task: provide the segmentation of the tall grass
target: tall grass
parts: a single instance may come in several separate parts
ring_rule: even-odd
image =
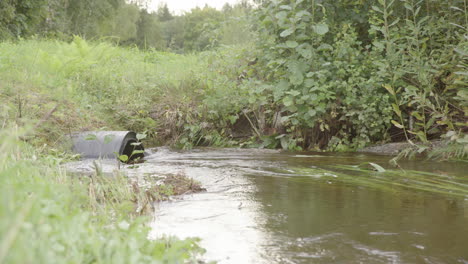
[[[0,43],[0,167],[0,263],[183,263],[195,261],[196,256],[202,251],[192,239],[181,241],[173,238],[157,241],[148,241],[147,236],[146,218],[140,216],[141,212],[158,194],[138,191],[126,178],[117,175],[112,179],[99,174],[99,168],[93,177],[81,177],[69,175],[57,165],[69,156],[63,150],[69,134],[74,131],[98,129],[129,129],[157,134],[165,123],[158,124],[156,120],[169,120],[171,112],[185,105],[194,108],[196,97],[199,57],[192,55],[183,56],[157,52],[141,52],[136,49],[115,47],[107,43],[91,44],[77,37],[72,43],[36,40]],[[165,118],[156,118],[155,111],[160,111]]]
[[[134,194],[128,190],[128,185],[121,182],[98,181],[85,178],[72,177],[55,165],[38,156],[31,146],[18,139],[27,132],[20,129],[5,128],[0,131],[0,223],[0,263],[184,263],[192,261],[197,253],[201,253],[194,240],[181,241],[170,238],[165,240],[151,241],[147,240],[148,228],[144,226],[147,219],[138,217],[131,218],[128,211],[132,204],[130,200]]]
[[[220,127],[224,126],[223,119],[227,119],[227,113],[238,111],[241,91],[236,86],[235,79],[242,70],[241,65],[243,48],[238,48],[232,55],[227,51],[218,53],[210,52],[188,55],[182,55],[153,51],[141,51],[135,48],[120,48],[107,43],[88,43],[77,36],[72,43],[38,40],[30,40],[13,43],[5,42],[0,44],[0,77],[3,81],[0,85],[1,101],[5,102],[2,118],[11,121],[19,117],[37,120],[56,104],[59,108],[47,126],[50,138],[58,137],[65,132],[83,129],[98,129],[104,127],[145,131],[161,142],[179,141],[185,136],[188,143],[200,140],[204,133],[211,130],[222,130],[212,125],[218,122]],[[199,126],[203,122],[210,125]]]

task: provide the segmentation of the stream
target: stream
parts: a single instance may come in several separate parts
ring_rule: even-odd
[[[271,150],[239,149],[196,149],[189,151],[176,151],[165,148],[150,149],[145,163],[131,168],[122,168],[131,177],[155,177],[171,174],[183,174],[200,182],[207,191],[194,194],[186,194],[158,204],[149,236],[152,240],[164,236],[176,236],[180,238],[201,237],[200,245],[207,250],[205,260],[221,263],[427,263],[468,263],[468,197],[446,195],[407,188],[403,186],[383,189],[342,180],[334,165],[355,165],[365,162],[372,162],[387,168],[390,157],[360,153],[294,153]],[[457,178],[461,186],[468,186],[468,163],[458,162],[437,162],[418,160],[399,162],[404,170],[420,170]],[[67,170],[83,173],[93,170],[91,160],[85,160],[66,164]],[[111,172],[116,169],[116,161],[101,161],[104,172]]]

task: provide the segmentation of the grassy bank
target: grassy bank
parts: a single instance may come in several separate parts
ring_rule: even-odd
[[[155,241],[147,240],[148,229],[145,225],[148,219],[135,215],[135,202],[141,199],[123,177],[109,180],[104,177],[73,177],[57,167],[57,159],[43,158],[30,145],[18,140],[26,131],[5,128],[0,131],[0,198],[0,263],[188,263],[203,251],[197,247],[196,240],[188,240],[182,241],[171,238]]]
[[[159,241],[148,241],[146,224],[149,219],[140,216],[144,208],[169,189],[138,190],[124,177],[117,175],[112,179],[99,174],[99,168],[91,178],[69,175],[57,165],[74,157],[68,153],[67,140],[71,132],[89,130],[126,130],[145,131],[155,144],[167,143],[187,147],[197,144],[229,145],[228,136],[220,134],[220,127],[229,117],[225,112],[235,108],[237,102],[226,100],[239,93],[229,76],[236,76],[241,69],[232,62],[244,60],[239,57],[229,57],[231,52],[190,55],[178,55],[152,51],[143,52],[136,49],[116,47],[105,43],[93,44],[76,37],[72,43],[37,40],[0,43],[0,118],[1,122],[0,187],[2,205],[0,209],[0,263],[56,262],[89,263],[184,263],[193,261],[202,251],[195,240],[178,240],[171,238]],[[173,193],[183,192],[184,178],[176,177],[171,184]],[[238,49],[234,54],[242,54],[242,48]]]
[[[36,132],[45,143],[53,144],[71,131],[99,129],[128,129],[142,132],[146,131],[156,143],[177,143],[182,147],[189,147],[194,144],[217,145],[228,144],[229,132],[225,128],[234,123],[245,99],[245,91],[238,89],[236,79],[242,72],[247,64],[248,56],[246,47],[230,48],[216,53],[208,52],[195,55],[180,55],[151,51],[143,52],[136,49],[115,47],[107,43],[92,44],[76,37],[72,43],[34,40],[0,44],[0,77],[2,81],[0,85],[2,108],[1,117],[5,122],[21,123],[27,120],[36,120],[47,119]],[[51,110],[56,108],[52,115],[47,115]]]

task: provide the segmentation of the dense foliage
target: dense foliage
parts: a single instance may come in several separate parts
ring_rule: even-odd
[[[252,8],[246,1],[233,6],[226,4],[223,10],[217,10],[208,6],[193,9],[180,15],[172,15],[166,4],[161,5],[156,12],[149,12],[145,7],[149,4],[145,1],[103,0],[83,1],[54,0],[26,0],[22,1],[1,1],[0,6],[0,40],[38,36],[57,38],[69,41],[74,34],[89,39],[103,39],[124,45],[136,45],[143,49],[156,48],[160,50],[168,50],[180,53],[185,52],[206,50],[224,44],[235,44],[252,40],[249,23],[249,12]]]
[[[399,131],[409,139],[416,138],[424,143],[448,131],[459,131],[466,126],[467,81],[466,60],[467,34],[466,5],[465,1],[417,1],[413,0],[397,1],[390,0],[368,1],[298,1],[265,1],[260,9],[262,55],[261,60],[268,70],[266,76],[268,85],[263,89],[262,94],[254,104],[265,105],[270,112],[268,120],[274,120],[279,112],[289,134],[306,146],[317,144],[321,147],[325,145],[333,149],[339,149],[343,146],[361,147],[366,144],[393,137],[398,138]]]
[[[223,138],[222,142],[239,141],[251,146],[344,150],[359,148],[375,142],[408,140],[425,143],[441,136],[465,145],[467,94],[466,33],[467,15],[464,1],[385,0],[373,1],[328,1],[324,0],[302,1],[258,1],[256,9],[245,1],[234,6],[226,5],[221,11],[208,7],[194,9],[181,15],[173,15],[165,4],[152,14],[138,4],[129,4],[119,0],[77,1],[42,1],[2,2],[2,38],[25,37],[33,35],[54,36],[66,39],[75,33],[89,39],[103,38],[124,45],[137,45],[142,48],[178,52],[213,50],[188,60],[208,71],[189,72],[177,77],[170,86],[161,83],[160,76],[147,68],[171,66],[159,62],[153,53],[144,56],[145,66],[140,75],[149,74],[147,81],[124,85],[131,95],[125,103],[116,91],[107,91],[104,83],[95,76],[108,73],[107,69],[86,79],[92,82],[90,93],[101,101],[103,93],[108,97],[110,109],[119,115],[134,113],[123,109],[138,109],[140,118],[126,116],[118,119],[125,123],[146,124],[130,128],[147,130],[154,135],[172,135],[182,146],[214,143],[211,137]],[[162,88],[166,90],[185,88],[184,97],[170,100],[173,106],[164,108],[173,111],[175,116],[193,116],[176,121],[170,132],[161,132],[154,124],[169,122],[151,105],[162,100],[159,92]],[[75,38],[74,44],[82,57],[95,50]],[[94,54],[101,65],[107,65],[106,57],[113,63],[117,58]],[[84,75],[72,68],[69,73],[83,79]],[[134,94],[140,94],[138,87],[144,87],[145,95],[136,99]],[[129,72],[122,63],[118,71],[126,76]],[[235,43],[239,48],[216,48]],[[57,70],[69,59],[60,58]],[[158,139],[163,142],[167,136]]]

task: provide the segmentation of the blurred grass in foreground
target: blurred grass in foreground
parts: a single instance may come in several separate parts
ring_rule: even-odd
[[[181,241],[171,238],[155,241],[147,240],[148,229],[145,225],[148,219],[131,214],[134,209],[136,196],[124,179],[100,180],[84,177],[73,177],[60,169],[52,159],[46,159],[38,156],[31,146],[19,140],[20,136],[25,134],[26,130],[15,128],[3,128],[0,133],[0,263],[195,263],[195,258],[204,251],[197,246],[197,241],[190,239]]]
[[[419,171],[397,169],[399,170],[391,170],[385,169],[374,163],[365,163],[357,166],[345,165],[338,165],[330,166],[325,169],[321,168],[297,168],[294,173],[298,175],[297,177],[292,177],[291,180],[296,181],[310,181],[312,177],[315,180],[327,182],[327,183],[340,182],[354,186],[362,186],[385,191],[396,192],[407,190],[439,194],[450,197],[457,197],[468,198],[468,178],[464,177]]]

